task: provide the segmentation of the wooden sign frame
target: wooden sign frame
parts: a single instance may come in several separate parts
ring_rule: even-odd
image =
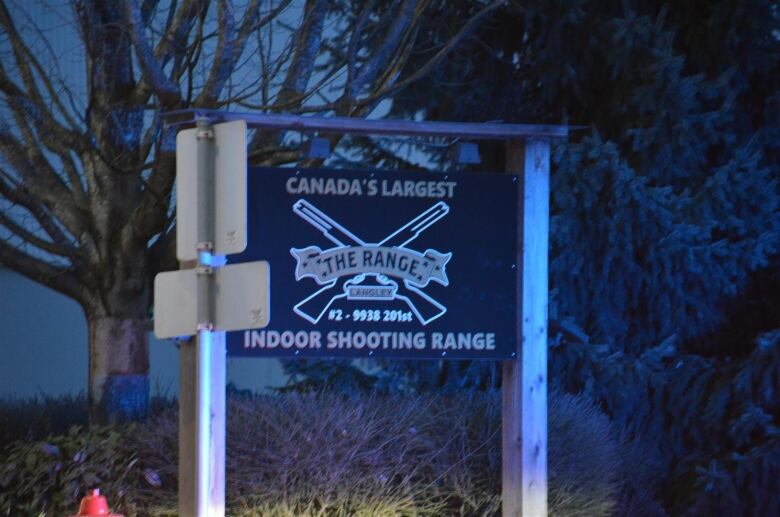
[[[505,172],[518,174],[520,180],[517,264],[518,299],[517,354],[515,359],[503,361],[502,402],[502,516],[547,516],[547,338],[550,140],[569,136],[569,126],[353,119],[349,118],[247,113],[231,113],[212,110],[184,110],[165,114],[168,126],[191,127],[197,125],[202,128],[227,121],[244,120],[250,128],[297,131],[302,132],[363,134],[499,140],[506,141]],[[224,332],[203,331],[180,348],[180,424],[179,507],[182,515],[205,516],[224,515],[225,373],[226,361]],[[183,263],[182,268],[194,265]]]

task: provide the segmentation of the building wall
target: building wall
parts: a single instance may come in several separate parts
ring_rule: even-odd
[[[56,396],[66,394],[74,394],[86,390],[88,358],[86,321],[79,305],[72,300],[52,290],[34,282],[8,269],[0,267],[0,398],[42,395]],[[241,389],[264,391],[271,387],[283,385],[286,380],[278,361],[269,359],[228,359],[228,380]],[[170,341],[160,341],[150,335],[150,377],[153,390],[173,396],[178,392],[178,356],[175,344]]]

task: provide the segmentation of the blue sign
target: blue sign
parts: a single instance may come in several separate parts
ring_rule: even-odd
[[[255,169],[248,171],[248,247],[244,253],[230,257],[231,262],[269,260],[271,275],[271,301],[270,324],[266,329],[228,333],[228,354],[234,356],[292,357],[338,357],[487,359],[512,358],[516,349],[518,308],[516,259],[518,242],[518,177],[504,174],[416,173],[314,169]]]

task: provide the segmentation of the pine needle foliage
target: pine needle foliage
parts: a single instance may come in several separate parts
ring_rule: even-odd
[[[686,344],[721,327],[726,305],[742,294],[756,270],[780,265],[780,38],[780,9],[771,1],[656,2],[636,0],[608,2],[517,0],[472,40],[472,44],[438,67],[430,80],[405,91],[393,102],[395,116],[426,115],[428,119],[582,124],[589,128],[575,133],[555,151],[552,180],[551,279],[558,315],[573,318],[593,338],[638,355],[674,333]],[[469,10],[468,2],[441,2],[441,17],[426,27],[433,39],[441,20],[455,20]],[[503,168],[502,149],[484,145],[482,169]],[[439,166],[449,167],[443,154]]]
[[[780,411],[774,401],[780,389],[777,325],[780,314],[780,8],[770,0],[665,2],[649,0],[604,1],[514,0],[460,52],[436,68],[429,81],[405,90],[394,99],[392,115],[444,120],[568,123],[587,126],[554,147],[551,186],[550,270],[551,362],[549,378],[571,392],[585,392],[606,410],[614,422],[644,443],[643,460],[659,483],[648,483],[645,492],[625,496],[637,501],[655,499],[669,514],[777,515]],[[433,386],[482,387],[493,384],[497,371],[484,365],[440,364],[390,364],[387,369],[427,389]],[[440,16],[420,30],[435,41],[439,25],[455,22],[472,8],[466,1],[439,2]],[[503,148],[481,144],[482,170],[502,170]],[[579,328],[580,339],[566,345],[557,327]],[[445,154],[430,153],[439,168],[453,167]]]
[[[780,509],[776,495],[780,492],[780,478],[777,473],[780,456],[780,399],[777,395],[780,387],[780,329],[760,335],[746,360],[725,361],[678,352],[672,339],[645,351],[638,359],[624,353],[611,351],[609,346],[586,345],[562,341],[553,348],[551,356],[551,374],[568,390],[581,392],[598,403],[611,417],[614,424],[638,439],[644,449],[642,461],[650,468],[649,478],[655,480],[645,487],[648,493],[635,495],[656,497],[672,515],[777,515]]]

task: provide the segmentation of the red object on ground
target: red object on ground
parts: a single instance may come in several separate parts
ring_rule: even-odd
[[[110,513],[108,503],[105,497],[101,495],[99,489],[92,489],[81,501],[78,515],[72,516],[73,517],[123,517],[122,515]]]

